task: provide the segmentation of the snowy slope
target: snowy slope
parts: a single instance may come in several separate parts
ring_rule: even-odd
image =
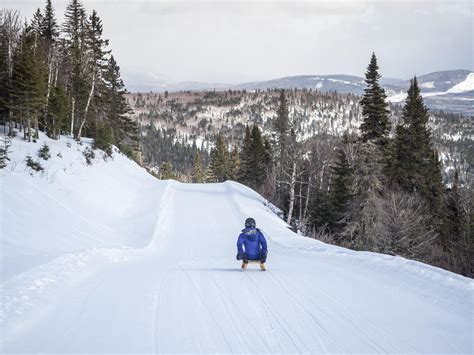
[[[466,79],[460,83],[447,90],[448,93],[461,93],[465,92],[472,91],[474,90],[474,73],[469,73]]]
[[[309,352],[356,353],[415,352],[473,353],[473,280],[413,261],[371,253],[354,252],[295,235],[272,213],[258,194],[238,183],[208,184],[183,184],[172,181],[157,181],[134,163],[115,152],[113,161],[104,162],[99,153],[92,166],[86,166],[81,151],[86,148],[65,137],[55,143],[43,137],[38,144],[29,144],[16,139],[11,149],[13,161],[6,170],[0,171],[1,191],[2,302],[0,310],[1,352],[150,353],[220,352],[227,353]],[[235,258],[236,237],[246,216],[253,216],[267,237],[269,244],[268,272],[262,273],[254,266],[242,273]],[[52,150],[52,159],[44,164],[47,172],[31,176],[22,161],[29,150],[33,154],[46,139]],[[63,158],[55,156],[60,150]]]
[[[436,86],[434,81],[420,82],[420,86],[422,89],[422,96],[426,99],[432,97],[467,93],[474,90],[474,73],[470,72],[465,76],[464,80],[458,80],[457,84],[453,85],[452,84],[456,82],[448,81],[441,82],[437,82],[438,86],[444,85],[445,90],[440,90],[440,88]],[[405,90],[398,92],[392,92],[395,90],[391,90],[392,94],[386,100],[393,103],[401,102],[406,99],[407,95]],[[452,99],[465,100],[469,100],[469,97],[459,96],[459,97],[453,95]],[[426,76],[432,75],[439,74],[437,73],[433,73]],[[448,88],[446,88],[446,85],[452,85]],[[443,72],[438,73],[442,74]]]

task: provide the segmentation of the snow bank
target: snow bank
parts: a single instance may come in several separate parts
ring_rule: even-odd
[[[2,231],[1,244],[2,249],[0,260],[3,280],[37,265],[67,253],[76,252],[89,248],[132,247],[142,247],[149,243],[156,221],[156,213],[164,187],[143,169],[115,149],[112,159],[97,149],[91,165],[87,164],[83,152],[92,146],[90,140],[86,139],[80,145],[70,137],[63,136],[58,140],[51,140],[42,133],[36,143],[28,143],[19,137],[13,138],[10,150],[11,161],[6,168],[0,171],[2,201],[1,206]],[[35,172],[26,166],[25,160],[27,155],[40,162],[44,169],[44,172]],[[51,159],[43,160],[37,156],[37,152],[45,142],[50,148]]]
[[[15,137],[11,149],[12,162],[0,174],[2,202],[0,206],[1,230],[2,301],[0,305],[1,353],[309,353],[473,353],[473,280],[430,266],[398,257],[348,250],[296,235],[274,212],[279,212],[256,192],[238,183],[206,184],[185,184],[174,181],[158,181],[118,152],[105,160],[99,150],[91,166],[86,164],[83,151],[91,145],[86,139],[81,146],[66,136],[53,142],[42,135],[37,143],[27,143]],[[268,272],[262,273],[253,265],[243,273],[235,259],[237,237],[248,216],[253,216],[269,242]],[[43,173],[34,173],[23,163],[27,154],[33,156],[45,141],[51,148],[51,159],[41,162],[45,169]]]

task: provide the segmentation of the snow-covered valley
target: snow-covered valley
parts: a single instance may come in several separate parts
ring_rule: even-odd
[[[131,117],[141,126],[142,143],[145,157],[144,161],[149,167],[157,168],[165,161],[170,161],[176,167],[181,166],[181,172],[186,173],[183,162],[183,147],[192,147],[194,143],[201,150],[209,151],[213,145],[217,134],[221,134],[230,145],[241,146],[245,131],[245,126],[256,124],[261,128],[264,135],[271,137],[273,133],[272,125],[278,109],[278,92],[222,92],[187,92],[162,95],[156,93],[136,94],[128,94],[127,99],[133,110]],[[298,91],[288,93],[288,99],[291,122],[300,141],[315,139],[323,141],[342,136],[346,132],[358,133],[363,120],[362,109],[359,103],[360,97],[350,94],[344,94]],[[445,183],[451,184],[455,169],[458,169],[463,182],[471,181],[473,172],[471,159],[474,135],[474,124],[470,118],[437,112],[430,114],[429,124],[436,147],[442,160]],[[169,147],[164,147],[159,151],[156,144],[165,134],[174,140],[168,144],[174,145],[179,152],[169,153]],[[392,134],[402,115],[402,107],[391,104]]]
[[[238,183],[206,184],[185,184],[174,181],[159,181],[119,152],[104,160],[104,154],[97,149],[91,165],[87,165],[83,152],[91,143],[85,139],[81,146],[68,136],[54,142],[42,135],[37,143],[28,143],[18,138],[13,139],[8,167],[0,171],[1,264],[0,352],[75,353],[412,353],[473,353],[474,280],[430,266],[398,257],[365,252],[356,252],[332,246],[294,234],[281,219],[274,214],[260,195]],[[255,265],[243,272],[235,258],[237,237],[245,219],[253,216],[267,238],[269,246],[268,272],[261,272]],[[37,173],[26,167],[25,159],[28,154],[36,160],[36,153],[45,141],[50,148],[51,158],[46,161],[38,159],[45,171]]]

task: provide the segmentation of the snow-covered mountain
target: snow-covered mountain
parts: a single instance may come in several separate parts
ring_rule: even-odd
[[[470,115],[474,115],[474,73],[466,70],[454,70],[456,71],[437,72],[421,76],[417,79],[427,106],[431,108],[451,112],[458,112]],[[409,80],[395,85],[391,84],[386,86],[387,91],[389,95],[388,101],[396,103],[405,101],[406,95],[406,91],[409,85]]]
[[[302,88],[318,90],[324,92],[336,91],[340,93],[347,93],[362,94],[365,86],[364,79],[360,77],[356,76],[340,74],[341,75],[306,75],[285,77],[268,81],[247,83],[237,85],[238,89],[255,90],[260,89],[260,90],[284,88],[287,89]]]
[[[19,138],[13,139],[8,166],[0,171],[1,205],[1,303],[0,307],[1,353],[302,353],[471,353],[473,348],[472,328],[474,280],[430,266],[398,257],[365,252],[355,252],[296,235],[272,211],[260,195],[238,183],[208,184],[184,184],[173,181],[159,181],[115,150],[112,159],[97,149],[89,166],[83,153],[90,154],[90,142],[77,143],[67,136],[54,142],[42,135],[36,143],[28,143]],[[269,245],[268,272],[261,272],[254,268],[242,273],[235,258],[236,237],[247,216],[253,216],[266,236]],[[41,164],[44,170],[36,173],[24,164],[28,155]],[[49,146],[51,158],[45,161],[36,156],[43,142]]]
[[[417,76],[417,80],[422,91],[426,93],[431,92],[449,92],[451,88],[467,80],[471,80],[470,76],[474,73],[468,70],[451,70],[447,71],[443,71],[435,72],[419,76]],[[410,84],[410,80],[405,80],[401,82],[396,84],[387,84],[386,87],[392,87],[401,90],[407,90]],[[473,90],[474,88],[469,89]]]
[[[262,90],[282,88],[288,89],[303,88],[327,92],[349,93],[360,95],[364,93],[365,83],[362,77],[350,75],[338,74],[336,75],[303,75],[286,77],[270,80],[245,83],[235,85],[219,83],[193,82],[174,82],[163,80],[154,80],[142,78],[141,83],[133,78],[129,87],[131,91],[144,92],[162,92],[167,91],[171,92],[188,91],[221,90]],[[450,70],[431,73],[417,77],[426,104],[429,108],[470,115],[474,115],[474,73],[469,70]],[[389,102],[400,103],[404,101],[411,80],[391,78],[382,78],[381,83],[387,91]]]

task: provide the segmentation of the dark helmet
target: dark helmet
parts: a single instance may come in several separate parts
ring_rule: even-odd
[[[252,218],[247,218],[245,222],[245,227],[248,228],[255,228],[256,224],[255,220]]]

